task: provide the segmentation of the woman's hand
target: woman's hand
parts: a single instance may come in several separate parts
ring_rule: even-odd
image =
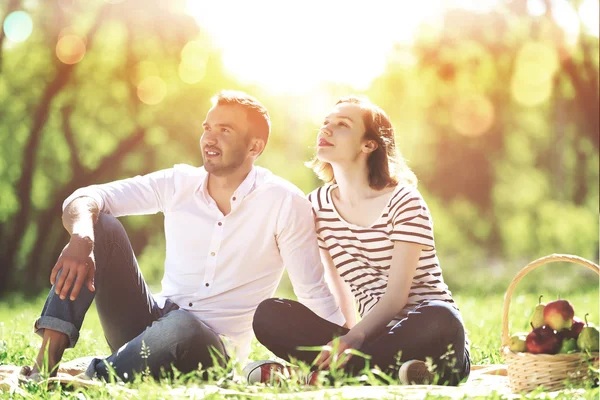
[[[336,367],[341,369],[349,361],[352,356],[350,350],[355,349],[359,349],[362,345],[364,341],[364,336],[358,333],[349,332],[349,333],[334,340],[329,342],[327,345],[327,350],[322,351],[314,364],[321,370],[330,368],[331,364],[336,360],[338,360]]]

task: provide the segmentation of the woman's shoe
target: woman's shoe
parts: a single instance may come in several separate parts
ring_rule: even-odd
[[[278,362],[270,360],[259,360],[261,361],[256,361],[249,364],[243,368],[244,377],[249,384],[264,383],[277,383],[282,377],[289,377],[289,368]]]
[[[266,384],[276,384],[280,383],[282,379],[293,379],[292,367],[284,365],[278,362],[270,360],[260,360],[252,363],[243,368],[244,377],[249,384],[263,383]],[[305,385],[316,385],[318,382],[318,371],[310,371],[307,376],[303,377],[298,374],[294,377],[298,379],[298,383]]]

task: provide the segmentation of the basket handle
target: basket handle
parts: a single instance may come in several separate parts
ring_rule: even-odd
[[[569,262],[582,265],[600,275],[600,267],[596,264],[583,258],[574,255],[558,254],[554,254],[540,258],[530,263],[525,267],[514,277],[507,290],[504,297],[504,302],[502,318],[502,346],[507,346],[509,341],[508,328],[508,316],[511,298],[514,290],[518,282],[527,274],[537,267],[553,262]]]

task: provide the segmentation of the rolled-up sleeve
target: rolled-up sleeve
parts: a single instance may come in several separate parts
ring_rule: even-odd
[[[277,240],[281,255],[288,272],[294,291],[299,301],[321,317],[340,326],[346,323],[343,315],[327,285],[324,278],[324,269],[321,262],[311,205],[309,201],[300,194],[289,193],[286,197],[278,219],[278,227]]]
[[[69,196],[63,203],[63,209],[76,198],[88,196],[92,198],[98,203],[100,211],[117,216],[153,214],[160,212],[164,212],[173,196],[174,187],[173,178],[173,168],[154,172],[144,175],[103,184],[93,185],[78,189]]]

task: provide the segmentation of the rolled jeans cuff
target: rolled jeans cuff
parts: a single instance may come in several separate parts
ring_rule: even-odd
[[[75,325],[71,323],[54,317],[48,316],[42,316],[36,320],[34,324],[34,332],[43,338],[44,329],[48,328],[49,329],[63,333],[68,336],[69,342],[68,348],[73,348],[76,344],[79,338],[79,332]]]

